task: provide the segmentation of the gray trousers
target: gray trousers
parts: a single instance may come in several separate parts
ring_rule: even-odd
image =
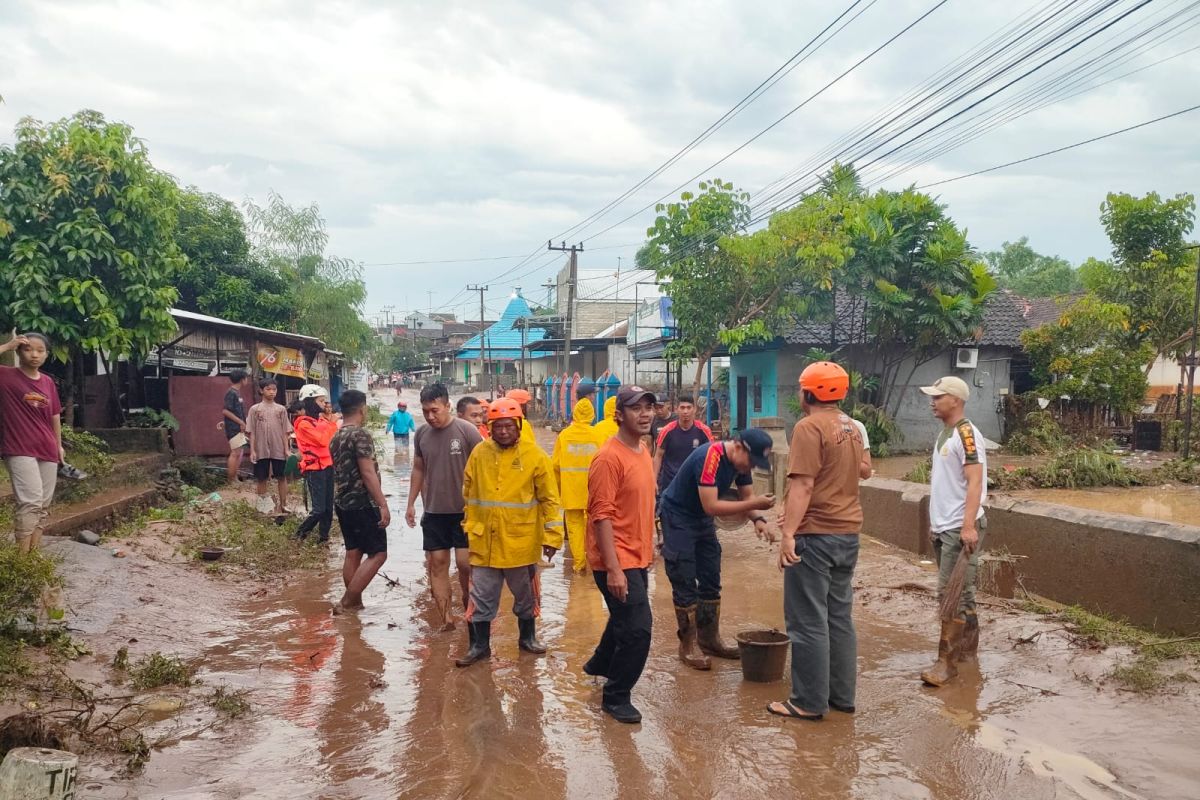
[[[941,598],[962,549],[961,532],[958,528],[931,534],[933,550],[939,570],[938,581],[938,597]],[[982,551],[986,532],[986,517],[980,517],[977,522],[979,537],[978,543],[969,558],[965,582],[957,615],[975,611],[976,577],[979,556]]]
[[[805,534],[796,536],[796,553],[801,560],[784,571],[784,606],[786,626],[791,648],[792,704],[805,711],[824,714],[832,703],[841,706],[853,706],[855,702],[856,676],[856,635],[852,619],[852,579],[859,552],[859,536],[855,534]]]
[[[5,465],[10,475],[15,501],[15,539],[20,540],[28,537],[43,527],[56,489],[58,464],[26,456],[11,456],[4,459]]]
[[[470,622],[490,622],[496,618],[501,597],[502,587],[506,582],[514,598],[513,614],[521,619],[531,619],[540,614],[540,580],[537,564],[511,568],[498,568],[479,566],[472,566],[470,574],[470,601],[465,618]]]

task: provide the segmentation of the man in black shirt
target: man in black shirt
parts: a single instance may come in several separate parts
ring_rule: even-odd
[[[656,447],[654,465],[660,493],[668,487],[677,472],[687,458],[695,449],[714,440],[711,430],[703,423],[695,420],[695,405],[691,395],[681,395],[677,402],[677,419],[666,424],[660,429],[655,439]]]
[[[222,417],[223,431],[231,449],[227,461],[227,481],[232,484],[237,482],[238,473],[247,441],[246,430],[246,408],[241,392],[247,385],[250,375],[244,370],[235,368],[228,374],[232,386],[227,390],[223,403]]]
[[[650,441],[650,450],[652,457],[657,450],[657,442],[659,434],[664,427],[678,418],[671,413],[669,397],[664,393],[658,393],[655,398],[654,417],[652,421],[649,437]]]

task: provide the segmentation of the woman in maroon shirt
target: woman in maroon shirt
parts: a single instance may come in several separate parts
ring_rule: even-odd
[[[0,346],[0,354],[17,350],[19,367],[0,366],[0,454],[10,475],[16,504],[15,539],[22,553],[39,547],[45,521],[55,490],[58,466],[64,459],[61,436],[61,403],[53,380],[39,370],[49,356],[49,340],[41,334],[27,332]]]

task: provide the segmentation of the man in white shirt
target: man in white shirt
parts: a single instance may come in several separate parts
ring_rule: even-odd
[[[978,558],[986,525],[983,506],[986,496],[987,466],[982,434],[965,416],[964,407],[970,392],[969,386],[959,378],[949,375],[920,390],[931,398],[931,411],[945,426],[937,439],[932,456],[930,510],[930,527],[934,552],[939,567],[938,596],[942,596],[960,553],[965,549],[969,556],[965,583],[956,617],[949,622],[942,622],[937,661],[921,674],[922,681],[933,686],[942,686],[957,675],[956,661],[974,660],[978,644],[978,621],[975,608],[975,581]]]

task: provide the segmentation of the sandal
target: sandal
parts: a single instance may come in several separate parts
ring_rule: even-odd
[[[823,714],[810,714],[804,713],[799,709],[789,700],[772,702],[766,706],[766,710],[773,715],[815,722],[819,721],[823,719]],[[782,706],[784,710],[776,710],[776,706]]]

